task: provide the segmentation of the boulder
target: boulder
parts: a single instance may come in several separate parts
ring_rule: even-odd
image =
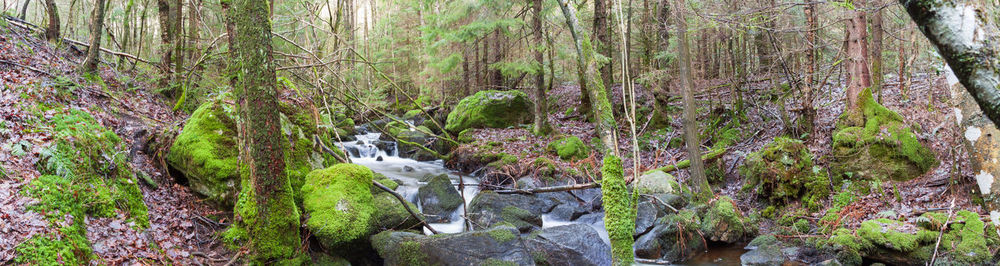
[[[218,97],[201,105],[188,120],[181,132],[174,141],[166,158],[169,165],[180,172],[187,178],[190,189],[206,197],[209,201],[225,207],[233,206],[240,191],[239,178],[235,106],[227,101],[225,97]],[[307,103],[298,104],[290,100],[284,100],[278,105],[281,116],[281,130],[287,141],[282,141],[286,165],[286,171],[297,200],[301,200],[297,192],[303,183],[303,179],[310,171],[328,166],[336,161],[332,156],[316,149],[312,136],[319,134],[314,115],[310,112],[305,112]]]
[[[384,260],[386,265],[533,265],[532,256],[519,236],[515,228],[502,226],[480,231],[474,231],[455,234],[444,234],[429,236],[406,232],[390,231],[383,232],[371,237],[372,245]]]
[[[469,128],[504,128],[523,123],[529,123],[533,117],[533,104],[525,93],[517,90],[506,91],[486,90],[462,99],[448,116],[445,128],[448,132],[457,133]]]
[[[801,141],[784,137],[778,137],[759,151],[749,154],[745,163],[741,168],[742,174],[748,178],[742,190],[750,192],[755,191],[758,195],[767,197],[770,201],[778,203],[792,201],[801,199],[804,205],[812,210],[816,211],[823,207],[822,203],[829,195],[831,182],[824,170],[813,165],[813,155]]]
[[[417,196],[421,204],[422,208],[424,214],[428,215],[429,222],[446,222],[450,220],[450,215],[462,205],[463,200],[460,194],[451,182],[450,178],[446,175],[442,174],[434,177],[429,180],[427,184],[419,188]]]
[[[590,153],[590,148],[577,137],[575,136],[569,136],[551,142],[547,147],[547,151],[559,156],[563,160],[577,160],[589,157]]]
[[[537,265],[611,265],[611,247],[602,240],[600,234],[591,226],[583,224],[572,224],[542,229],[532,234],[524,240]]]
[[[740,256],[741,265],[748,266],[760,266],[781,265],[785,260],[783,252],[778,245],[769,245],[765,246],[762,246],[756,249],[748,251]]]
[[[859,109],[845,111],[839,119],[833,134],[833,143],[831,171],[836,177],[850,173],[852,178],[870,179],[875,178],[888,178],[898,181],[906,181],[922,175],[939,164],[935,154],[920,142],[914,130],[908,126],[903,117],[881,105],[875,101],[870,90],[866,89],[859,95]]]
[[[729,197],[722,196],[711,203],[708,209],[702,217],[700,228],[705,237],[712,241],[730,243],[742,240],[746,236],[752,233],[753,229],[741,212],[736,208],[733,202]]]
[[[406,209],[393,195],[378,188],[372,186],[373,202],[375,209],[370,224],[372,230],[372,234],[387,230],[419,230],[421,226],[420,221],[413,217]],[[380,174],[376,174],[375,180],[387,187],[394,190],[398,187],[398,183]],[[419,217],[424,218],[417,207],[410,202],[406,202],[410,209],[417,213]]]
[[[639,236],[651,230],[654,224],[654,222],[658,217],[656,208],[652,202],[646,201],[641,201],[637,206],[637,212],[635,224],[636,224],[634,236]]]
[[[500,222],[507,222],[512,224],[522,232],[528,232],[534,229],[541,228],[542,224],[541,215],[549,210],[549,206],[544,206],[541,201],[534,197],[517,194],[499,194],[492,191],[484,191],[477,194],[472,200],[468,209],[468,215],[472,222],[474,228],[478,230],[489,227]]]
[[[371,170],[363,166],[352,164],[338,164],[328,168],[314,171],[306,175],[306,180],[301,190],[303,197],[303,208],[306,219],[306,226],[325,248],[336,249],[343,245],[360,239],[364,239],[370,231],[369,225],[375,212],[375,206],[371,191],[373,174]]]
[[[648,194],[663,193],[670,193],[674,192],[673,185],[672,183],[676,183],[676,178],[669,174],[660,170],[655,170],[641,175],[635,183],[635,188],[638,193]]]
[[[700,218],[692,211],[688,210],[682,210],[678,213],[668,215],[661,219],[657,220],[652,229],[647,233],[637,238],[634,245],[636,257],[644,259],[658,259],[670,261],[683,261],[691,258],[706,249],[706,243],[698,231],[700,222]]]

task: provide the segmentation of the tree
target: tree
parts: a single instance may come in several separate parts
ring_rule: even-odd
[[[46,39],[52,42],[59,42],[61,38],[60,27],[60,20],[55,0],[45,0],[46,10],[47,14],[49,18],[48,25],[46,29],[45,34]]]
[[[846,111],[852,111],[856,109],[858,105],[859,95],[864,89],[871,87],[871,75],[869,71],[867,39],[867,24],[866,13],[863,9],[865,6],[864,0],[854,0],[854,9],[852,17],[847,20],[846,25],[845,49],[848,57],[846,64],[848,76],[848,87],[846,88],[847,98],[847,107]]]
[[[681,0],[675,8],[675,22],[677,26],[678,45],[680,85],[682,90],[684,106],[683,115],[684,117],[683,122],[684,138],[687,149],[688,157],[691,162],[689,184],[698,201],[706,201],[711,197],[712,193],[705,174],[704,166],[701,156],[700,148],[699,131],[697,127],[697,122],[693,83],[692,84],[690,69],[690,54],[688,46],[687,29],[687,24],[685,15],[686,1]]]
[[[594,12],[593,27],[594,35],[592,40],[592,44],[597,47],[596,52],[599,52],[602,56],[611,57],[611,48],[608,20],[608,9],[607,0],[594,0]],[[612,63],[606,63],[600,64],[599,71],[602,82],[608,87],[612,82]]]
[[[158,14],[161,41],[160,50],[161,60],[160,67],[164,74],[161,78],[159,84],[162,88],[166,86],[172,81],[171,69],[173,56],[173,50],[171,46],[174,35],[174,28],[172,27],[171,16],[172,17],[170,0],[157,0]]]
[[[300,217],[293,198],[293,191],[286,173],[282,147],[284,138],[281,134],[275,68],[271,43],[271,23],[267,1],[245,0],[234,0],[227,13],[230,33],[230,68],[240,116],[238,132],[240,171],[242,189],[234,211],[236,222],[234,226],[245,233],[254,261],[262,264],[292,258],[300,244],[299,228]]]
[[[958,122],[965,127],[965,136],[971,156],[974,173],[986,206],[995,224],[1000,223],[1000,166],[995,160],[999,155],[1000,135],[996,129],[996,123],[1000,122],[1000,80],[1000,44],[994,41],[1000,38],[1000,31],[992,21],[975,4],[948,0],[899,0],[925,36],[936,46],[938,51],[944,58],[957,79],[974,100],[978,106],[972,105],[970,101],[959,101]]]
[[[81,72],[92,73],[96,71],[98,62],[99,61],[101,37],[103,33],[105,10],[106,5],[104,0],[96,0],[92,14],[90,32],[91,36],[86,58],[80,66]]]
[[[633,246],[634,241],[633,236],[636,215],[634,198],[629,193],[625,184],[623,164],[619,156],[617,132],[616,124],[603,82],[596,73],[596,65],[593,48],[577,21],[575,8],[566,0],[557,0],[562,11],[573,38],[578,58],[578,79],[581,85],[586,83],[588,92],[592,104],[597,133],[601,140],[604,157],[603,164],[601,169],[602,177],[601,183],[605,209],[605,226],[608,232],[611,243],[613,260],[614,265],[630,265],[634,261]]]
[[[877,94],[877,101],[880,102],[882,101],[883,71],[883,58],[882,54],[883,48],[883,20],[882,16],[883,10],[882,5],[880,1],[876,1],[873,5],[876,9],[870,19],[872,32],[871,37],[871,83],[872,91]]]
[[[545,79],[544,56],[541,47],[535,47],[534,52],[535,61],[538,67],[535,77],[535,99],[536,97],[534,124],[534,134],[539,135],[543,135],[549,133],[552,129],[548,121],[548,111],[547,105],[548,103],[545,92]],[[533,32],[535,39],[535,44],[540,45],[544,42],[544,38],[542,28],[542,0],[532,0],[533,16]]]

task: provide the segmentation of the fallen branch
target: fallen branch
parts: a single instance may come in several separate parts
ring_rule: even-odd
[[[54,78],[56,77],[52,74],[47,72],[33,67],[20,64],[11,61],[5,60],[0,60],[0,63],[8,64],[9,65],[21,67],[41,74],[44,74],[50,77]]]
[[[493,191],[499,194],[530,194],[550,192],[558,192],[576,190],[594,188],[600,187],[599,183],[593,182],[595,183],[589,183],[569,185],[549,187],[545,187],[530,189],[519,189],[499,190]]]
[[[412,217],[416,219],[426,228],[433,234],[438,234],[440,233],[433,228],[423,219],[412,210],[409,206],[408,202],[400,195],[393,190],[383,185],[378,182],[373,180],[373,184],[377,187],[389,193],[395,197],[404,207],[408,211]]]
[[[323,151],[329,154],[342,163],[351,163],[351,161],[347,158],[343,158],[330,148],[325,145],[322,141],[318,135],[314,135],[314,141],[320,146]],[[346,152],[345,155],[346,157]]]
[[[140,58],[137,56],[121,52],[113,51],[105,48],[101,48],[100,51],[110,54],[114,55],[129,58],[141,62],[156,66],[156,64],[150,61]],[[90,44],[75,40],[67,38],[63,38],[64,41],[74,44],[88,47],[89,49]]]
[[[947,228],[952,218],[953,214],[953,210],[955,206],[955,201],[954,197],[951,201],[949,209],[948,218],[946,221],[941,227],[937,241],[935,245],[934,252],[930,261],[927,265],[934,265],[938,251],[944,232]]]
[[[647,174],[652,172],[657,171],[669,172],[690,167],[690,160],[684,160],[677,163],[678,164],[669,165],[651,170],[644,173]],[[722,156],[727,152],[727,148],[722,148],[711,151],[707,153],[702,156],[702,160],[708,162],[716,159]]]

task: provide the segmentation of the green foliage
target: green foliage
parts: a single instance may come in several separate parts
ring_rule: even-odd
[[[604,222],[611,240],[612,254],[615,265],[630,265],[633,261],[633,234],[635,226],[635,200],[627,188],[625,182],[621,159],[613,155],[606,155],[601,169],[602,177],[602,190],[605,212]]]

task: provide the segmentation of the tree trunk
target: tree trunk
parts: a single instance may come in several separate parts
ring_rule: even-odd
[[[123,28],[124,34],[122,34],[122,51],[128,53],[131,46],[130,45],[133,40],[132,35],[132,24],[133,16],[132,16],[135,4],[135,0],[129,0],[126,4],[124,13]],[[118,66],[120,67],[124,67],[128,61],[125,57],[119,57]]]
[[[20,14],[18,18],[23,21],[26,19],[26,13],[29,5],[31,1],[30,0],[26,0],[23,6],[22,6]]]
[[[240,226],[246,233],[251,256],[255,263],[267,264],[293,257],[300,244],[299,228],[300,218],[293,198],[292,189],[286,175],[282,147],[284,138],[281,134],[275,71],[271,42],[271,26],[267,1],[245,0],[236,0],[226,13],[231,32],[230,39],[230,69],[234,71],[232,80],[241,119],[238,124],[239,155],[242,190],[235,208],[235,226]]]
[[[688,45],[686,17],[685,18],[686,0],[681,0],[675,8],[675,12],[677,28],[679,57],[678,67],[679,65],[680,84],[683,96],[684,106],[684,114],[683,124],[685,141],[689,158],[691,162],[689,185],[698,201],[706,201],[711,197],[712,192],[706,177],[703,161],[701,159],[700,144],[694,95],[694,91],[690,69],[690,57]]]
[[[801,105],[802,111],[802,115],[799,122],[799,129],[804,133],[809,133],[810,139],[815,123],[816,110],[813,105],[814,76],[817,68],[819,53],[816,48],[818,43],[817,33],[818,27],[817,5],[814,1],[806,0],[806,4],[804,13],[807,21],[806,40],[808,47],[806,53],[806,68],[805,83],[802,87],[803,96]]]
[[[92,15],[90,30],[91,36],[86,58],[80,66],[81,72],[88,73],[92,73],[96,72],[98,63],[100,59],[99,56],[102,33],[104,25],[105,7],[105,0],[96,0]]]
[[[899,0],[926,37],[935,45],[957,78],[969,93],[978,106],[974,105],[963,96],[966,100],[959,102],[961,119],[957,119],[962,126],[966,126],[964,135],[969,144],[969,149],[977,182],[994,225],[1000,225],[1000,179],[1000,166],[993,160],[1000,156],[998,146],[1000,135],[995,126],[1000,120],[1000,92],[995,88],[1000,88],[1000,44],[994,41],[1000,38],[1000,31],[978,6],[971,3],[958,3],[946,0],[925,0],[919,1]],[[979,112],[985,113],[984,118]],[[975,111],[977,106],[981,111]]]
[[[48,25],[45,34],[46,39],[51,42],[61,42],[60,24],[60,20],[55,0],[45,0],[46,8],[47,13],[49,18]]]
[[[595,51],[608,58],[614,58],[610,51],[610,43],[608,22],[608,9],[607,0],[594,0],[594,12],[593,27],[594,35],[592,39],[592,44],[597,48]],[[598,63],[601,80],[606,86],[610,86],[612,83],[612,65],[609,61],[608,63]]]
[[[171,22],[170,0],[157,0],[159,25],[160,29],[161,43],[160,47],[161,59],[161,69],[164,75],[160,78],[159,87],[165,87],[172,82],[171,78],[173,51],[172,47],[173,29]]]
[[[536,47],[534,50],[534,57],[538,67],[535,76],[535,94],[536,102],[535,107],[534,128],[533,133],[537,135],[543,135],[548,134],[551,130],[548,120],[548,116],[547,99],[545,91],[545,79],[544,54],[541,48]],[[542,0],[533,0],[532,5],[534,16],[532,20],[535,40],[536,45],[543,43],[544,39],[542,29]]]
[[[882,55],[883,47],[883,24],[881,3],[877,0],[872,6],[877,8],[871,18],[872,39],[871,42],[871,72],[872,78],[871,85],[873,92],[877,94],[877,101],[881,103],[882,99],[883,73],[883,59]]]
[[[619,154],[617,144],[617,129],[616,122],[614,118],[604,85],[596,71],[596,62],[594,58],[593,49],[587,37],[580,27],[576,17],[576,12],[574,7],[569,5],[567,0],[558,0],[561,9],[566,19],[573,38],[578,57],[578,80],[582,87],[586,84],[586,94],[588,94],[592,104],[595,121],[595,126],[603,145],[604,153],[617,156]]]
[[[855,0],[854,4],[856,8],[852,17],[846,23],[846,40],[845,42],[848,60],[846,61],[848,85],[846,89],[847,105],[846,111],[851,111],[856,109],[858,105],[859,94],[866,88],[871,87],[871,76],[869,70],[868,60],[867,35],[867,23],[866,14],[863,10],[865,5],[863,0]]]
[[[174,67],[172,80],[178,81],[184,71],[184,59],[185,53],[183,52],[185,40],[183,30],[183,0],[175,0],[173,7],[171,10],[173,13],[171,18],[174,36],[172,37],[174,53],[173,51],[174,60],[173,58]]]

